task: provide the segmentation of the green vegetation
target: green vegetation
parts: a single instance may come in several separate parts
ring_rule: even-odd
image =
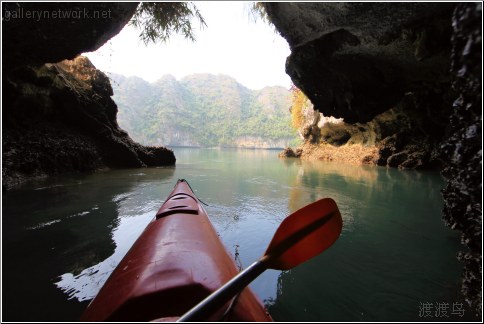
[[[192,22],[194,18],[199,22],[201,29],[207,26],[205,20],[198,9],[193,2],[141,2],[137,8],[129,24],[137,28],[140,32],[139,38],[147,45],[150,43],[165,42],[175,33],[180,33],[186,38],[195,41],[195,37],[193,30]],[[269,25],[273,25],[267,13],[263,2],[250,2],[248,9],[249,16],[255,21],[260,19]]]
[[[291,122],[293,127],[297,130],[302,127],[304,120],[303,112],[303,108],[308,104],[308,99],[302,91],[293,84],[290,90],[292,94],[292,104],[290,109],[291,115]]]
[[[212,146],[239,146],[244,142],[249,142],[255,139],[268,143],[266,147],[284,147],[296,138],[295,131],[291,129],[291,117],[288,110],[291,105],[291,93],[283,87],[267,87],[260,90],[251,90],[239,84],[232,78],[224,75],[196,74],[184,78],[179,81],[169,74],[151,84],[137,77],[113,76],[114,99],[118,106],[118,121],[121,127],[127,131],[133,139],[147,145],[174,145],[211,147]]]
[[[146,45],[151,42],[155,43],[159,41],[166,42],[173,33],[180,33],[190,40],[194,41],[195,37],[193,33],[192,20],[195,16],[199,21],[201,29],[207,24],[195,5],[191,2],[141,2],[138,7],[130,22],[130,23],[141,31],[139,37]]]

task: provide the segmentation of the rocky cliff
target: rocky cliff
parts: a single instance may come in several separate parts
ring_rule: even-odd
[[[71,61],[67,60],[54,64],[49,63],[39,67],[25,66],[16,70],[3,80],[3,155],[2,177],[4,187],[8,188],[29,178],[65,172],[94,170],[105,167],[134,167],[175,164],[173,152],[162,147],[145,147],[132,141],[126,132],[119,128],[116,119],[117,107],[112,98],[112,89],[108,78],[94,67],[87,58],[81,56]]]
[[[424,96],[431,90],[422,88],[418,91],[407,92],[395,106],[377,115],[371,120],[367,122],[350,124],[345,122],[342,118],[326,117],[314,108],[308,98],[300,111],[302,123],[298,131],[304,143],[298,148],[301,152],[300,157],[306,159],[314,159],[336,161],[354,164],[365,164],[395,167],[402,169],[429,169],[442,168],[444,162],[441,156],[441,148],[446,128],[446,115],[450,114],[450,97],[447,93],[443,99],[434,94],[429,97]],[[437,107],[442,110],[437,112]]]
[[[348,149],[352,144],[379,149],[376,155],[363,154],[357,158],[361,161],[405,168],[439,167],[444,168],[444,174],[449,180],[443,192],[445,202],[444,219],[447,224],[463,233],[462,240],[466,250],[459,257],[465,264],[462,292],[471,306],[481,313],[482,241],[482,129],[481,76],[482,3],[344,3],[268,3],[264,5],[270,19],[290,45],[292,52],[286,63],[286,71],[291,77],[295,85],[303,91],[314,105],[314,109],[324,115],[344,119],[345,123],[318,125],[321,116],[317,113],[308,115],[308,127],[304,133],[309,149],[319,148],[323,145]],[[304,150],[288,154],[305,155]]]
[[[295,85],[305,93],[317,109],[326,116],[343,117],[347,123],[366,122],[397,103],[406,92],[419,88],[422,84],[442,82],[448,79],[449,51],[451,27],[450,18],[455,4],[449,3],[324,3],[269,3],[265,6],[271,20],[292,48],[286,64],[286,71],[291,77]]]
[[[291,129],[288,109],[291,103],[289,90],[279,86],[265,87],[259,90],[248,89],[230,76],[219,74],[192,74],[177,80],[172,75],[165,75],[153,83],[149,83],[138,77],[127,77],[111,74],[113,80],[114,98],[119,107],[118,122],[136,140],[143,144],[177,146],[210,147],[218,146],[225,147],[238,147],[281,148],[296,140],[295,132]]]
[[[133,167],[175,164],[175,158],[172,151],[159,147],[144,147],[132,141],[126,132],[120,129],[116,121],[117,107],[111,97],[113,92],[108,78],[83,57],[68,61],[84,51],[94,50],[120,31],[129,20],[136,7],[137,3],[86,3],[3,3],[3,42],[4,48],[2,78],[2,119],[2,147],[3,151],[2,178],[3,188],[7,189],[28,179],[66,172],[94,170],[107,167]]]

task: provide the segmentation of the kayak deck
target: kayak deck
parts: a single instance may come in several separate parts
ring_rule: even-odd
[[[206,213],[186,181],[181,179],[141,235],[116,268],[96,297],[90,304],[81,318],[82,321],[172,321],[182,315],[238,273],[236,264],[221,242]],[[214,321],[268,321],[272,320],[262,304],[247,286],[232,303],[228,303],[207,320]]]

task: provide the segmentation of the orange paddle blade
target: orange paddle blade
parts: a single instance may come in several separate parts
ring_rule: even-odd
[[[319,254],[331,246],[339,237],[342,230],[342,217],[334,200],[330,198],[326,198],[315,202],[300,209],[287,217],[280,225],[261,260],[266,264],[268,268],[279,270],[285,270],[290,269],[306,261]]]

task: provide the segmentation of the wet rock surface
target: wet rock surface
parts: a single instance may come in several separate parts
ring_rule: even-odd
[[[453,18],[452,61],[453,87],[459,93],[454,103],[454,110],[450,117],[450,128],[449,135],[443,148],[443,153],[450,162],[447,168],[442,173],[449,180],[443,191],[444,202],[444,220],[448,226],[462,232],[462,242],[468,249],[459,253],[459,258],[464,264],[464,269],[462,291],[468,303],[482,315],[482,204],[482,65],[482,3],[462,3],[457,5]]]

